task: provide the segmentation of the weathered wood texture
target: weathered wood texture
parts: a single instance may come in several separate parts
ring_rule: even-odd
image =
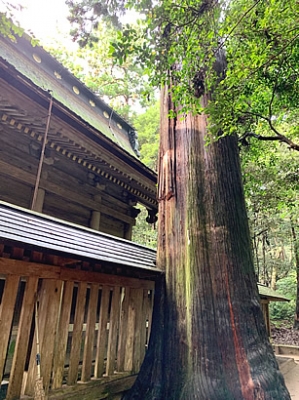
[[[96,314],[98,301],[99,291],[99,285],[93,284],[90,289],[90,294],[88,306],[88,313],[86,327],[86,331],[84,349],[82,369],[81,381],[85,382],[91,379],[92,373],[92,363],[94,347],[95,328],[96,318]]]
[[[33,316],[34,306],[38,281],[38,277],[29,277],[26,282],[26,286],[23,301],[17,336],[12,365],[10,375],[10,379],[6,399],[9,400],[18,399],[20,396],[24,371],[28,349],[29,338],[32,320]]]
[[[6,377],[9,381],[7,400],[18,399],[23,394],[30,397],[34,395],[34,386],[37,375],[36,366],[36,344],[34,310],[35,300],[38,305],[39,338],[41,359],[41,373],[46,393],[50,398],[60,399],[79,398],[85,399],[106,398],[109,393],[118,393],[128,389],[133,380],[129,378],[112,383],[109,379],[125,372],[124,363],[126,348],[127,324],[123,322],[121,315],[128,315],[128,309],[136,308],[138,311],[132,325],[132,342],[136,337],[139,343],[135,349],[131,348],[131,366],[129,374],[137,370],[143,356],[141,349],[145,348],[147,331],[146,322],[149,317],[149,309],[145,307],[147,294],[153,290],[153,282],[128,278],[124,278],[125,286],[121,283],[121,278],[83,271],[65,271],[66,275],[61,279],[61,268],[57,267],[15,260],[0,258],[1,289],[0,324],[1,335],[0,352],[1,376],[5,368],[9,345],[17,331],[16,343],[11,368],[6,369]],[[23,292],[20,296],[20,306],[16,301],[21,279],[25,282]],[[20,315],[19,324],[12,328],[13,321],[17,321],[16,314]],[[129,295],[123,302],[123,295],[126,291]],[[143,330],[145,332],[134,332],[134,328]],[[111,378],[103,381],[103,375]],[[79,380],[81,384],[76,388]],[[90,386],[86,385],[90,381]]]
[[[1,302],[0,307],[0,330],[1,334],[0,349],[0,383],[2,380],[7,353],[12,324],[17,293],[18,288],[20,279],[19,276],[9,276],[6,280]]]

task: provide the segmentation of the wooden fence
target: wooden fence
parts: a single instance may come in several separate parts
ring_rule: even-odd
[[[151,327],[154,285],[153,281],[109,275],[6,259],[0,259],[0,379],[8,382],[6,400],[18,399],[25,395],[30,397],[34,396],[34,385],[37,377],[36,354],[35,302],[38,306],[38,320],[41,363],[41,373],[46,393],[49,398],[63,398],[63,390],[70,393],[70,387],[74,390],[83,383],[102,381],[104,377],[126,376],[138,372],[145,353]],[[59,389],[62,397],[54,396]],[[64,398],[72,398],[69,394]]]

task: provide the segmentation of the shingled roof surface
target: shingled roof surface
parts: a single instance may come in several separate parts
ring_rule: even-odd
[[[75,255],[87,259],[92,259],[120,265],[160,272],[155,266],[156,254],[155,250],[139,245],[135,243],[74,224],[69,223],[55,218],[49,217],[0,201],[0,241],[4,242],[8,241],[17,244],[23,244],[36,247],[42,250],[50,250],[68,255]]]

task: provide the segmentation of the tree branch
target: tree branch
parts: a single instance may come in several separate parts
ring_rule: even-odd
[[[289,147],[289,148],[294,150],[299,151],[299,145],[295,143],[282,134],[278,133],[277,136],[264,136],[251,132],[246,132],[239,140],[240,142],[244,144],[248,145],[247,138],[252,137],[262,141],[279,141],[282,143],[286,143]],[[278,131],[275,129],[270,128],[276,133]],[[271,122],[271,120],[269,124],[271,128]],[[267,119],[266,117],[263,119]]]

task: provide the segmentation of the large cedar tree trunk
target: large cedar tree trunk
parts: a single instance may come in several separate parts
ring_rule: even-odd
[[[125,395],[123,399],[154,400],[236,400],[271,399],[284,400],[290,398],[268,339],[260,306],[254,272],[249,233],[242,186],[236,137],[229,136],[207,146],[205,140],[207,133],[207,119],[205,115],[180,117],[168,120],[167,115],[173,105],[170,97],[165,90],[162,97],[159,187],[159,227],[158,266],[165,271],[165,281],[159,283],[155,298],[152,332],[148,351],[135,384],[130,392]],[[203,103],[208,100],[204,95]]]

